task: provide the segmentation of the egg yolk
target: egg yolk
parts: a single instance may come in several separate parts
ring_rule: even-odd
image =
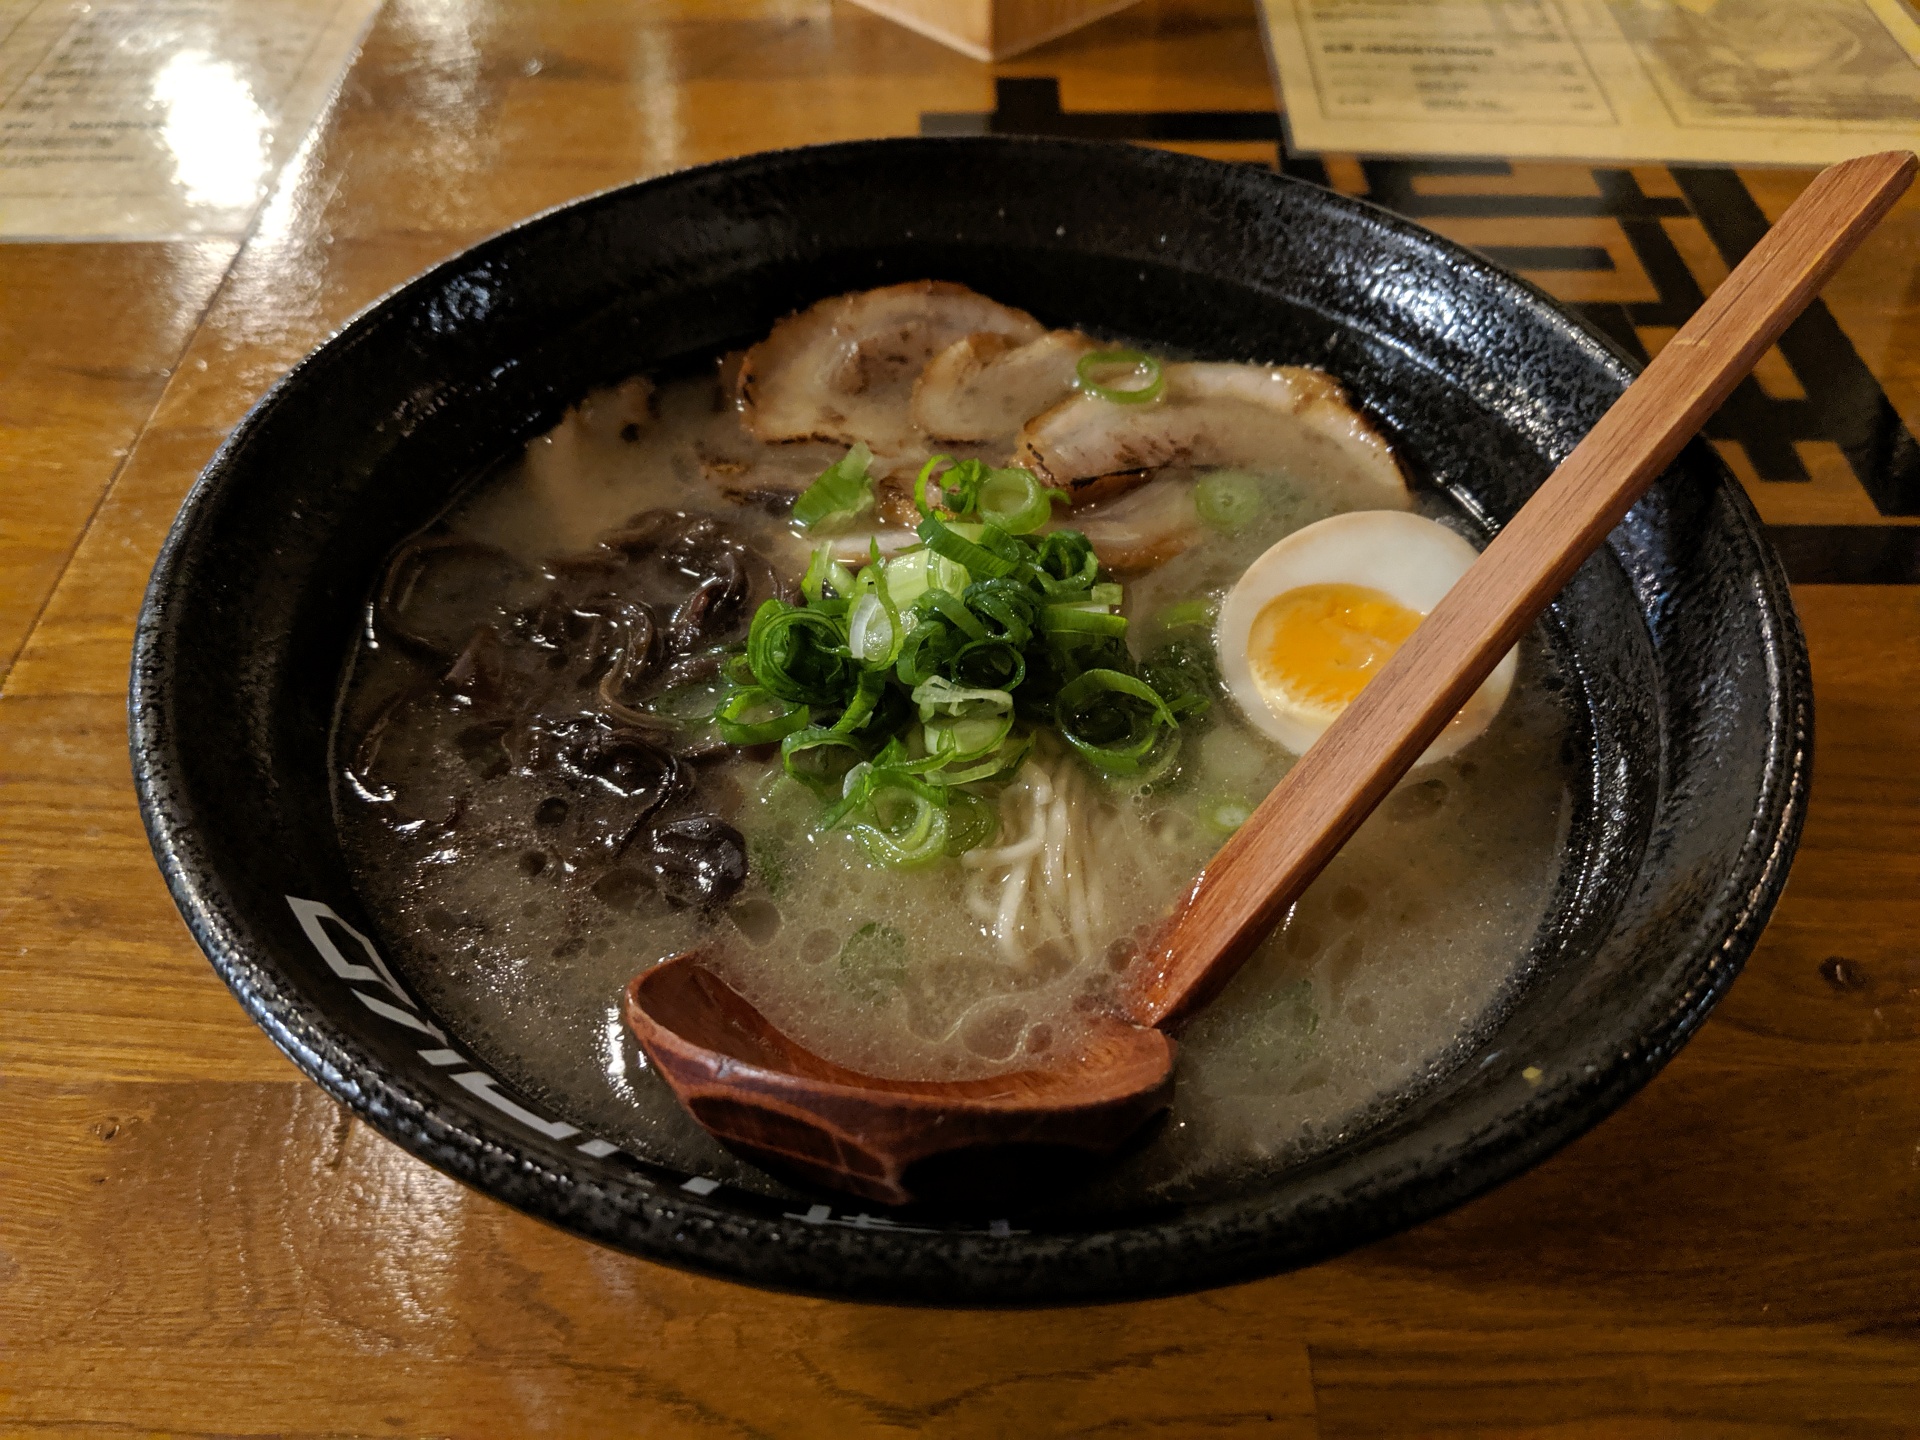
[[[1345,707],[1383,666],[1425,617],[1375,589],[1347,583],[1325,583],[1298,587],[1275,596],[1258,611],[1249,638],[1249,659],[1254,679],[1263,692],[1280,694],[1301,707],[1336,713]]]

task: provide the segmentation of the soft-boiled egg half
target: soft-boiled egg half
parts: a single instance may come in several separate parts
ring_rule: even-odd
[[[1305,527],[1273,545],[1246,570],[1221,605],[1215,634],[1222,676],[1235,700],[1253,724],[1294,754],[1303,754],[1381,668],[1478,556],[1470,542],[1433,520],[1397,510],[1346,513]],[[1485,730],[1506,700],[1516,669],[1516,652],[1509,652],[1417,763],[1436,761],[1459,750]]]

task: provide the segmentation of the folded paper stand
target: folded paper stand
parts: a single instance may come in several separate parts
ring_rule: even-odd
[[[857,4],[976,59],[992,61],[1006,59],[1132,5],[1138,0],[853,0]]]

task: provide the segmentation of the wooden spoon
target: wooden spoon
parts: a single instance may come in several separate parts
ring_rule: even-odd
[[[625,1017],[644,1051],[692,1115],[725,1143],[770,1166],[877,1201],[906,1204],[1004,1147],[1061,1147],[1109,1153],[1169,1103],[1175,1047],[1166,1033],[1213,997],[1635,502],[1904,191],[1916,171],[1914,154],[1900,150],[1851,160],[1824,170],[1539,489],[1390,661],[1213,858],[1122,979],[1118,1014],[1101,1019],[1081,1047],[1036,1069],[965,1082],[902,1082],[860,1074],[817,1057],[779,1032],[692,951],[637,976],[626,992]]]

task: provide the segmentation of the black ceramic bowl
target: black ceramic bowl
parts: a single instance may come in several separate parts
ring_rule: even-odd
[[[589,388],[746,342],[793,308],[847,289],[925,277],[957,279],[1055,324],[1082,323],[1207,357],[1318,364],[1337,374],[1385,422],[1423,473],[1491,527],[1510,515],[1630,380],[1627,363],[1538,292],[1456,247],[1365,205],[1261,171],[1120,146],[971,138],[850,144],[744,158],[635,185],[545,214],[438,267],[373,306],[263,398],[204,473],[165,545],[139,622],[131,692],[133,765],[153,848],[191,931],[246,1009],[299,1066],[358,1115],[419,1157],[510,1204],[605,1244],[746,1281],[839,1295],[941,1302],[1062,1301],[1195,1288],[1306,1263],[1433,1215],[1524,1169],[1600,1120],[1653,1075],[1699,1024],[1743,963],[1783,883],[1806,798],[1811,713],[1807,663],[1784,578],[1743,495],[1704,445],[1690,448],[1562,595],[1548,623],[1576,675],[1578,794],[1569,864],[1522,989],[1459,1066],[1368,1129],[1310,1162],[1158,1209],[897,1222],[705,1181],[621,1152],[511,1093],[392,978],[334,838],[327,747],[341,673],[382,557],[475,475],[544,429]]]

